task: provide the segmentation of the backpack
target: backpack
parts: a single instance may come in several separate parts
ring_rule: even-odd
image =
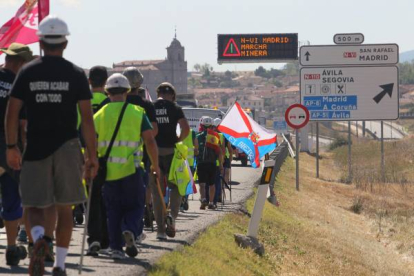
[[[199,153],[197,157],[197,162],[198,164],[203,163],[210,163],[215,164],[218,158],[218,155],[216,151],[212,148],[206,146],[207,131],[204,131],[197,134],[197,136],[199,147]]]

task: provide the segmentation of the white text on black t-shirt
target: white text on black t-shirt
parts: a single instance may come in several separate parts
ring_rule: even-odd
[[[160,124],[167,124],[169,123],[169,119],[167,109],[165,108],[161,108],[163,109],[155,109],[157,118],[157,123]],[[164,117],[159,117],[157,116],[162,116],[165,115]]]

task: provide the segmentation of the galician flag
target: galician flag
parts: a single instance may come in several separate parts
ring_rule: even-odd
[[[273,151],[277,145],[277,137],[275,133],[264,128],[247,115],[237,101],[227,113],[218,128],[218,130],[222,132],[226,138],[230,143],[246,153],[250,162],[254,168],[260,167],[260,160],[264,155]]]
[[[8,47],[11,43],[15,42],[27,45],[33,43],[38,42],[38,37],[36,33],[38,29],[38,26],[42,19],[49,14],[49,0],[26,0],[22,6],[19,9],[13,18],[12,18],[7,22],[0,28],[0,48],[4,48]]]

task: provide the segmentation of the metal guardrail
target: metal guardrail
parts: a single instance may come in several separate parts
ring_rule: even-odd
[[[267,199],[274,204],[277,205],[277,201],[275,191],[274,193],[275,179],[276,177],[279,172],[282,165],[286,159],[291,149],[293,151],[287,138],[283,135],[285,141],[280,144],[269,156],[270,159],[275,160],[275,163],[274,168],[272,172],[271,179],[269,185],[270,197]]]
[[[295,159],[295,153],[288,138],[282,133],[282,135],[284,142],[286,142],[288,147],[289,153],[293,159],[294,157]]]

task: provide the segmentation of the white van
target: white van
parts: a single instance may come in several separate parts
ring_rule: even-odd
[[[203,116],[209,116],[214,119],[218,118],[222,119],[224,117],[225,113],[219,110],[214,109],[198,108],[182,108],[186,118],[190,126],[190,128],[197,132],[199,131],[200,118]]]

